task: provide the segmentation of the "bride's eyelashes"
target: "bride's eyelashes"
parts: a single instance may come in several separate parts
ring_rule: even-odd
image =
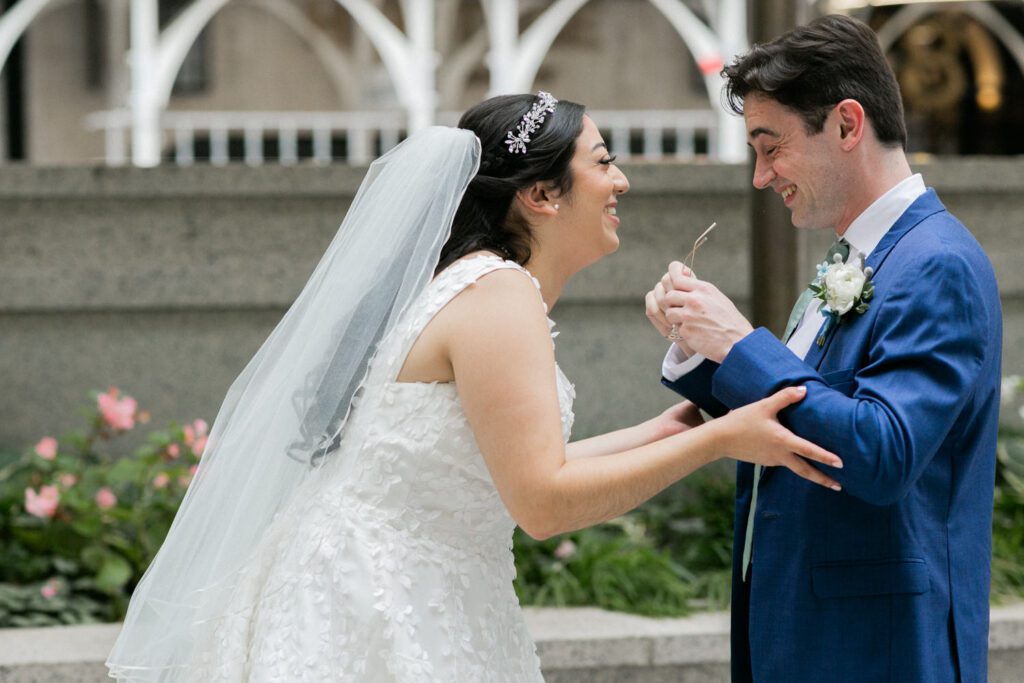
[[[609,156],[599,161],[600,164],[605,165],[609,165],[615,162],[617,158],[617,155],[609,155]]]

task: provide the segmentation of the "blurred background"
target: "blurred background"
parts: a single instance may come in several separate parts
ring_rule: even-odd
[[[720,286],[755,323],[781,334],[791,306],[833,237],[828,230],[796,232],[777,196],[753,191],[742,120],[722,108],[720,69],[738,53],[826,12],[850,13],[872,26],[902,86],[912,164],[982,244],[996,268],[1004,312],[1004,399],[994,513],[993,601],[1024,596],[1024,290],[1024,163],[1024,1],[935,2],[800,0],[0,0],[0,627],[115,621],[159,545],[203,452],[208,428],[228,387],[293,301],[337,229],[370,161],[421,126],[454,123],[462,110],[493,94],[542,90],[585,104],[632,183],[619,205],[621,249],[575,277],[555,308],[558,362],[577,386],[575,438],[634,424],[657,414],[678,398],[658,384],[666,343],[645,320],[643,295],[711,222],[719,224],[695,258],[696,273]],[[524,605],[590,605],[662,616],[726,606],[729,601],[733,483],[725,463],[684,481],[634,512],[596,528],[541,542],[516,536],[517,590]],[[1005,644],[990,680],[1020,680],[1020,648]],[[88,675],[77,669],[64,680],[106,680],[96,662]],[[551,680],[597,680],[594,670]],[[729,680],[724,654],[712,680]]]
[[[0,158],[40,165],[96,163],[120,165],[263,163],[364,163],[393,145],[410,129],[437,122],[451,124],[461,111],[491,94],[544,89],[588,105],[623,157],[745,161],[743,131],[719,105],[720,67],[763,35],[764,24],[790,25],[834,10],[854,14],[876,29],[897,73],[905,96],[913,153],[1017,155],[1024,144],[1019,122],[1024,111],[1024,2],[913,2],[834,0],[556,0],[3,0],[0,4]]]
[[[1017,228],[1024,217],[1024,173],[1017,158],[1024,146],[1024,2],[918,2],[818,0],[0,0],[0,383],[0,447],[14,450],[79,423],[76,406],[112,384],[132,394],[162,419],[213,418],[225,390],[298,292],[339,222],[368,162],[420,126],[454,123],[461,111],[491,94],[542,90],[585,104],[632,179],[633,190],[620,205],[622,249],[575,280],[553,314],[561,328],[558,357],[578,388],[578,437],[650,417],[673,400],[657,383],[664,343],[645,322],[641,298],[671,259],[685,255],[697,234],[715,220],[720,226],[697,257],[696,270],[731,295],[756,322],[779,329],[829,235],[796,233],[778,203],[751,192],[742,120],[722,108],[720,69],[738,53],[822,12],[848,12],[875,28],[903,89],[913,162],[986,247],[999,272],[1007,315],[1007,372],[1024,366]]]

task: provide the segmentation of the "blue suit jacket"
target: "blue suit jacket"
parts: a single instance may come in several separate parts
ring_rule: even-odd
[[[991,264],[976,241],[929,189],[899,219],[866,260],[874,270],[875,295],[864,315],[851,314],[802,360],[766,330],[758,329],[736,345],[720,365],[708,361],[676,382],[662,382],[715,415],[761,399],[788,385],[806,385],[807,397],[779,417],[788,428],[841,456],[844,469],[821,467],[844,486],[840,494],[815,485],[782,468],[766,468],[759,487],[749,597],[738,571],[751,495],[753,466],[738,466],[733,579],[733,676],[736,681],[978,682],[986,681],[993,488],[999,400],[1002,321],[997,285]]]

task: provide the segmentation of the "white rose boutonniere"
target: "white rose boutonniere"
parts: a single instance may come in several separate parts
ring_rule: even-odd
[[[817,340],[818,346],[823,346],[828,334],[834,326],[840,323],[845,315],[851,312],[862,314],[868,310],[870,301],[874,293],[874,288],[871,279],[873,272],[871,268],[863,268],[861,264],[854,263],[844,264],[841,256],[837,254],[832,264],[824,262],[819,265],[816,279],[808,286],[816,298],[824,302],[822,311],[826,318],[826,322]]]

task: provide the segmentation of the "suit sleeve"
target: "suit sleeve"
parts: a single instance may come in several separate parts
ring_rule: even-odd
[[[906,266],[885,297],[875,301],[880,308],[871,328],[867,361],[856,372],[852,397],[830,388],[816,371],[803,362],[762,327],[736,345],[712,377],[712,394],[730,409],[749,404],[786,386],[806,385],[806,399],[780,413],[780,421],[796,433],[841,456],[845,468],[818,467],[842,484],[845,491],[873,504],[886,505],[901,500],[937,452],[973,390],[984,359],[990,325],[982,297],[995,293],[982,293],[972,269],[961,256],[947,253],[920,258]]]
[[[712,380],[720,364],[707,359],[698,366],[673,382],[662,376],[662,384],[691,401],[703,410],[714,417],[719,417],[728,412],[729,408],[714,396],[712,392]]]

